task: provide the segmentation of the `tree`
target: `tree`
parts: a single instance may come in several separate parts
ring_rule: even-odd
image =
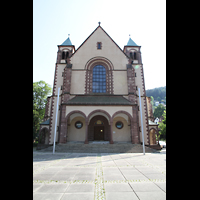
[[[153,114],[155,119],[156,118],[158,117],[159,119],[162,115],[165,109],[165,106],[161,104],[159,104],[155,109]]]
[[[153,96],[149,97],[151,98],[151,102],[150,102],[152,105],[153,107],[155,103],[154,102],[154,97]]]
[[[163,118],[162,122],[159,123],[159,128],[161,129],[160,134],[160,139],[166,140],[166,110],[164,110],[164,112],[162,116],[163,116]]]
[[[34,82],[33,85],[33,141],[38,136],[39,132],[40,125],[39,125],[44,117],[45,111],[45,106],[47,102],[47,96],[51,94],[52,90],[49,84],[48,84],[44,81],[40,81],[38,82]]]

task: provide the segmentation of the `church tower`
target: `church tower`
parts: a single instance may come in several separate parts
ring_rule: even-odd
[[[75,47],[72,43],[70,39],[68,33],[68,38],[60,45],[58,45],[57,60],[55,68],[53,91],[51,107],[50,123],[49,132],[50,132],[49,136],[49,140],[51,143],[54,139],[50,137],[53,135],[53,128],[55,125],[55,120],[56,106],[58,89],[59,85],[60,87],[60,92],[59,107],[58,121],[59,121],[62,108],[61,103],[67,102],[68,99],[69,101],[70,96],[71,76],[71,72],[72,66],[71,61],[71,57],[75,51]],[[59,141],[61,136],[57,134],[57,139],[55,140]],[[59,124],[57,127],[57,131],[59,132]]]
[[[141,127],[141,119],[139,109],[139,107],[138,88],[140,88],[141,94],[142,113],[143,119],[144,130],[144,134],[146,138],[146,141],[149,141],[149,134],[148,117],[147,106],[146,97],[146,93],[144,79],[143,66],[141,56],[141,46],[139,46],[129,37],[128,43],[124,47],[123,51],[129,58],[127,66],[127,74],[128,94],[128,99],[134,103],[138,105],[138,109],[134,108],[133,109],[134,115],[137,116],[138,126],[135,131],[141,132],[140,133],[140,138],[142,138]]]

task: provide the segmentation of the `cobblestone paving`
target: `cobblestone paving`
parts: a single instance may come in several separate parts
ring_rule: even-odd
[[[33,200],[41,199],[68,200],[85,199],[90,200],[114,200],[123,199],[130,200],[139,199],[143,200],[148,199],[166,199],[166,154],[154,153],[147,153],[144,155],[141,153],[58,153],[54,154],[50,153],[34,152],[33,157]]]

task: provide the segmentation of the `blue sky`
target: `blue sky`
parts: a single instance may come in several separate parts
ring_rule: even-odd
[[[123,50],[124,45],[126,45],[129,39],[129,33],[134,42],[141,47],[142,59],[144,71],[145,83],[145,88],[150,89],[167,85],[166,84],[166,0],[124,0],[122,1],[110,0],[33,0],[33,82],[43,80],[53,87],[54,73],[58,47],[57,46],[64,42],[70,33],[70,39],[76,50],[82,43],[94,30],[98,25],[99,20],[102,27],[119,46]]]

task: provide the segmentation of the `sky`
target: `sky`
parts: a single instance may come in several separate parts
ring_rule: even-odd
[[[58,49],[57,45],[61,44],[68,38],[68,34],[70,34],[70,39],[76,50],[97,27],[100,20],[101,26],[118,45],[123,50],[124,45],[126,45],[129,39],[129,33],[134,42],[141,47],[141,53],[144,73],[145,85],[145,89],[152,89],[158,87],[162,87],[166,85],[166,0],[125,0],[121,1],[111,0],[33,0],[33,83],[42,80],[46,81],[53,89],[53,82]]]

